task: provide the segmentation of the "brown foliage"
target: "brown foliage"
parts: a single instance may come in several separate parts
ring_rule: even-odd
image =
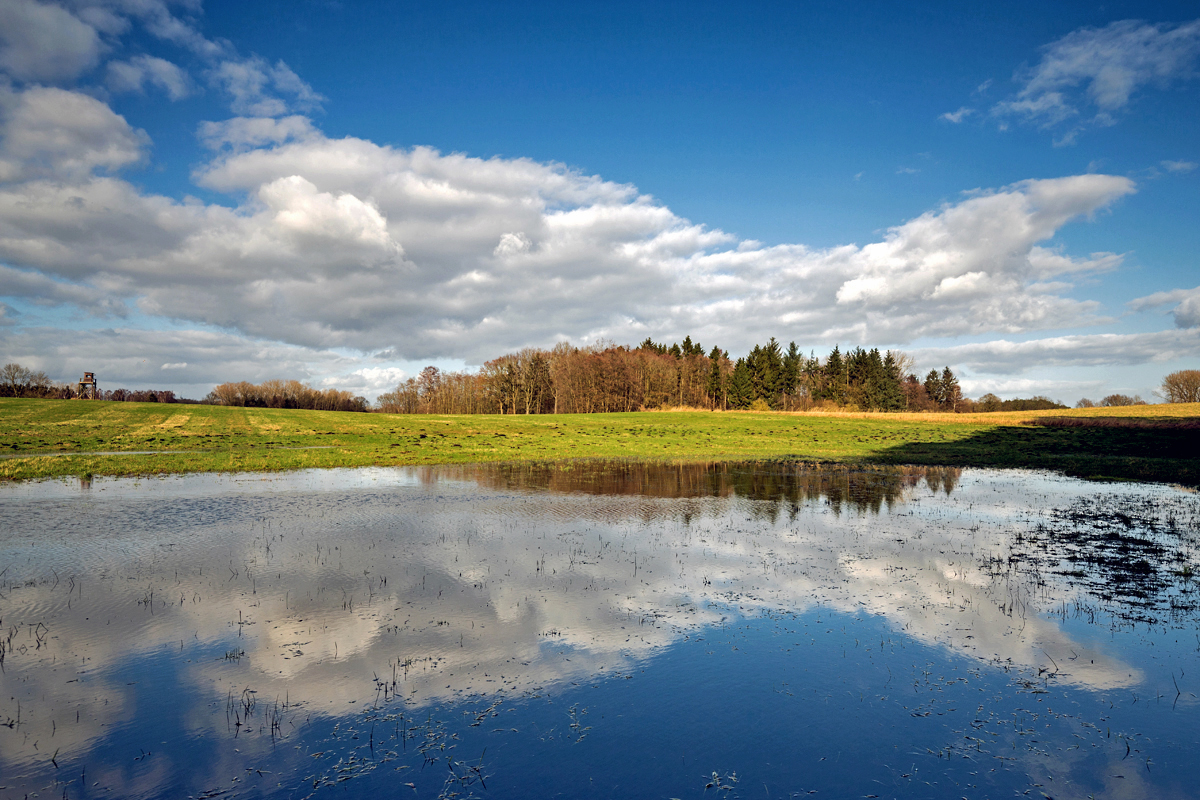
[[[244,381],[219,384],[210,392],[207,401],[216,404],[231,406],[345,411],[368,411],[368,404],[365,398],[353,396],[350,392],[331,388],[320,390],[295,380],[269,380],[257,385]]]
[[[713,361],[699,353],[685,356],[643,347],[635,349],[602,342],[582,349],[562,342],[550,351],[529,348],[486,362],[477,374],[439,372],[435,367],[427,367],[418,378],[411,378],[378,399],[379,410],[388,413],[426,413],[459,414],[482,413],[518,414],[623,412],[681,406],[708,408],[720,407],[719,398],[710,397],[706,388]],[[727,376],[730,369],[727,359],[721,358],[721,368]]]
[[[1164,378],[1161,388],[1161,395],[1168,403],[1193,403],[1200,402],[1200,370],[1182,370],[1170,374]]]

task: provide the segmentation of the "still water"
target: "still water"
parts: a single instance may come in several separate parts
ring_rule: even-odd
[[[1200,779],[1200,496],[1178,487],[1092,484],[1034,472],[937,469],[823,470],[755,465],[573,465],[418,468],[0,485],[0,798],[221,797],[933,797],[1171,798],[1192,796]]]

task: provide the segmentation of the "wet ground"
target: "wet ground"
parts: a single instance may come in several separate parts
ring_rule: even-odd
[[[945,469],[814,470],[774,466],[575,464],[391,469],[4,485],[0,495],[0,798],[47,797],[1014,797],[1188,797],[1200,778],[1200,620],[1198,614],[1200,495],[1170,486],[1087,483],[1041,473]]]

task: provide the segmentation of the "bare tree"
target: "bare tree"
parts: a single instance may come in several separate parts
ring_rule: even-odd
[[[1145,401],[1138,395],[1131,396],[1117,393],[1107,396],[1100,401],[1099,405],[1102,407],[1120,407],[1138,405],[1146,405]]]
[[[7,363],[0,371],[0,378],[10,391],[10,396],[16,397],[20,395],[24,387],[30,381],[30,371],[18,364],[14,363]]]
[[[1170,374],[1164,378],[1159,394],[1170,403],[1193,403],[1200,402],[1200,370],[1182,370]]]

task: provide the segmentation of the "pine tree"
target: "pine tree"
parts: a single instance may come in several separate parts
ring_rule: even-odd
[[[941,377],[936,370],[931,370],[927,375],[924,381],[924,388],[930,400],[940,407],[944,406],[945,400],[945,393],[943,389]]]
[[[956,411],[958,405],[962,398],[962,393],[957,378],[947,365],[941,375],[940,381],[943,393],[943,403],[950,411]]]
[[[733,372],[730,378],[728,392],[729,405],[736,409],[743,409],[748,407],[754,399],[751,375],[746,359],[738,359]]]
[[[889,350],[883,360],[883,366],[884,382],[881,408],[886,411],[895,411],[902,410],[905,406],[905,398],[902,386],[903,380],[900,367],[893,352]]]
[[[825,399],[825,392],[823,370],[819,360],[814,351],[810,351],[810,356],[804,360],[802,368],[802,380],[809,397],[816,402]]]
[[[823,370],[823,374],[825,385],[824,398],[832,401],[840,405],[845,405],[846,401],[847,377],[845,364],[839,348],[836,344],[827,360]]]
[[[724,380],[722,369],[723,354],[719,348],[714,346],[709,356],[711,363],[706,389],[714,407],[724,407],[723,397],[724,387]]]
[[[804,360],[799,351],[796,344],[793,340],[789,345],[787,351],[783,357],[779,390],[781,394],[790,396],[795,393],[799,381]]]

